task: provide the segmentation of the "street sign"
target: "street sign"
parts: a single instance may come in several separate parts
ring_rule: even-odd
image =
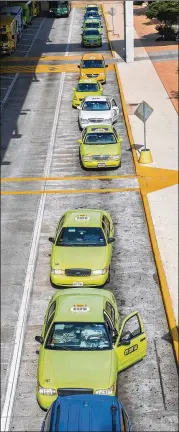
[[[153,110],[144,100],[138,107],[134,113],[142,122],[144,122],[149,118],[153,111]]]
[[[112,17],[114,17],[116,13],[116,9],[112,7],[108,12],[111,16],[112,18],[112,22],[113,32],[113,36],[114,34],[114,18]]]
[[[112,7],[108,12],[111,16],[114,16],[116,13],[116,9]]]
[[[141,103],[140,103],[138,107],[134,113],[144,124],[144,145],[146,151],[146,122],[147,120],[153,112],[153,109],[144,101]]]

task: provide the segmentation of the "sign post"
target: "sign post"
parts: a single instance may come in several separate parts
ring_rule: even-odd
[[[112,18],[112,25],[113,31],[112,29],[113,32],[113,36],[114,34],[114,17],[116,13],[116,9],[112,7],[108,12],[111,16]]]
[[[149,163],[153,162],[151,153],[149,149],[147,149],[146,142],[146,122],[150,116],[153,112],[153,110],[144,100],[143,102],[139,104],[139,105],[134,113],[143,123],[144,125],[144,150],[141,150],[140,155],[139,162],[142,163]]]

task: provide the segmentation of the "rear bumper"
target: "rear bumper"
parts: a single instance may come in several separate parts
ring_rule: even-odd
[[[51,281],[54,285],[58,286],[75,287],[74,284],[75,283],[82,283],[84,284],[80,287],[82,288],[86,286],[90,287],[91,286],[95,287],[101,286],[105,284],[108,278],[108,272],[103,275],[96,276],[80,277],[72,277],[64,275],[55,275],[51,273],[50,274]]]

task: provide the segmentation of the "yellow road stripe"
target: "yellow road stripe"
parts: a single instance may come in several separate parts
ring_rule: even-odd
[[[10,57],[6,58],[6,57],[1,59],[1,62],[5,63],[8,62],[23,62],[34,61],[38,62],[49,61],[59,61],[59,60],[67,62],[69,59],[70,61],[77,60],[81,60],[82,56],[83,55],[65,56],[61,55],[45,56],[45,55],[41,57]],[[103,55],[105,59],[112,59],[112,56],[110,55],[105,55],[105,54]]]
[[[2,74],[11,73],[36,73],[34,74],[41,73],[52,73],[71,72],[69,73],[75,72],[79,72],[78,66],[75,64],[68,64],[54,65],[50,65],[44,64],[46,65],[37,64],[39,65],[32,65],[22,66],[18,65],[6,66],[1,66],[1,72]],[[108,72],[109,71],[114,69],[114,64],[110,64],[108,68]]]
[[[172,303],[164,269],[162,262],[160,253],[157,241],[149,204],[147,196],[146,182],[146,178],[141,178],[140,181],[141,193],[150,237],[153,252],[160,283],[160,287],[167,318],[171,336],[173,342],[174,350],[177,362],[178,362],[179,358],[179,337],[173,310]],[[136,174],[139,176],[141,173],[147,176],[149,172],[151,173],[156,168],[141,167],[138,161],[137,153],[135,147],[134,139],[129,121],[126,104],[122,87],[122,85],[117,65],[114,65],[120,94],[123,112],[129,140],[132,150],[133,157],[136,170]],[[115,56],[110,38],[110,34],[108,28],[108,24],[106,18],[104,14],[104,8],[102,4],[102,8],[107,31],[108,38],[111,50],[113,57]],[[171,185],[171,170],[167,170],[170,172],[169,177],[169,185]],[[156,186],[154,190],[157,190]]]
[[[55,181],[53,180],[61,181],[80,180],[103,180],[114,179],[114,180],[126,178],[128,179],[132,178],[136,178],[136,176],[134,175],[121,175],[117,176],[79,176],[59,177],[18,177],[12,178],[1,178],[0,180],[2,183],[5,182],[15,182],[42,181]]]
[[[56,190],[58,189],[52,190],[41,190],[13,191],[1,191],[1,195],[22,195],[51,194],[73,194],[98,193],[107,193],[126,192],[138,192],[141,190],[138,188],[113,188],[111,189],[71,189],[65,190],[67,189],[61,190]]]

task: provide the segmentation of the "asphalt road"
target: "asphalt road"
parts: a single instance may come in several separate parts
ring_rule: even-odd
[[[51,244],[47,239],[53,234],[59,219],[67,209],[80,208],[102,208],[110,212],[114,223],[116,240],[114,246],[110,284],[105,287],[112,290],[116,296],[121,316],[122,317],[137,309],[142,316],[148,339],[148,354],[144,361],[119,375],[119,395],[131,418],[134,431],[178,431],[177,373],[153,257],[140,192],[132,189],[138,187],[129,143],[123,118],[119,93],[114,70],[107,72],[107,83],[104,88],[104,94],[114,96],[120,108],[120,118],[116,126],[124,140],[122,147],[122,167],[115,171],[87,172],[82,170],[79,163],[77,140],[80,134],[77,121],[78,111],[71,108],[72,89],[78,80],[78,73],[69,73],[19,74],[2,119],[2,177],[32,177],[34,181],[14,181],[2,183],[2,192],[13,192],[9,195],[2,195],[2,244],[1,333],[2,351],[1,360],[2,380],[1,403],[3,414],[10,416],[12,404],[12,417],[7,420],[10,431],[39,431],[44,414],[37,404],[35,393],[39,345],[34,340],[35,335],[40,334],[47,305],[54,290],[50,285],[49,279]],[[45,19],[30,52],[30,57],[39,57],[43,55],[81,55],[83,51],[80,45],[80,26],[83,16],[83,9],[77,8],[68,19]],[[110,56],[105,30],[103,52]],[[23,333],[25,327],[25,336],[21,357],[19,356]],[[45,177],[64,177],[60,180],[48,180],[38,179]],[[119,178],[108,178],[108,176],[126,176]],[[17,374],[17,387],[13,386]],[[27,193],[19,195],[15,191]],[[18,371],[18,360],[21,366]],[[67,180],[65,176],[73,177]]]

